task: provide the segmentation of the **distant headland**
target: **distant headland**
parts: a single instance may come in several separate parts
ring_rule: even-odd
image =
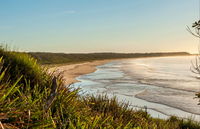
[[[113,59],[130,58],[138,58],[151,57],[155,57],[172,56],[186,56],[193,55],[187,52],[166,52],[148,53],[111,53],[113,52],[109,53],[60,53],[42,52],[30,52],[27,54],[29,54],[35,58],[42,64],[64,64],[79,63],[89,61],[100,60],[109,59]]]

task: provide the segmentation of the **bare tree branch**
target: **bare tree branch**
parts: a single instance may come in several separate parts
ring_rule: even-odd
[[[190,63],[192,64],[191,68],[190,68],[193,73],[200,75],[200,51],[199,49],[199,53],[195,59],[195,64],[194,62]],[[197,22],[193,23],[192,28],[194,29],[194,33],[190,28],[190,27],[187,26],[187,28],[188,32],[189,32],[194,36],[200,39],[200,20]],[[200,92],[199,90],[196,94],[196,98],[200,98]],[[199,104],[197,105],[200,105],[200,101],[199,99]],[[198,79],[200,78],[198,77],[197,77]]]
[[[193,32],[192,31],[187,25],[187,31],[193,35],[194,36],[198,38],[200,38],[200,33],[199,32],[196,34]]]

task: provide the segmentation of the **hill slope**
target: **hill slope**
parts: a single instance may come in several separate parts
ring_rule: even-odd
[[[88,129],[107,128],[112,129],[119,128],[135,128],[164,129],[162,128],[168,129],[191,128],[195,129],[200,128],[199,124],[190,120],[181,120],[175,117],[172,117],[168,120],[155,119],[150,117],[145,111],[135,111],[128,108],[128,104],[121,104],[117,102],[116,98],[109,99],[105,96],[96,96],[80,97],[77,90],[73,90],[68,87],[65,87],[62,81],[62,77],[58,75],[56,77],[52,74],[47,74],[46,69],[37,64],[35,59],[27,54],[15,52],[11,52],[1,49],[0,52],[0,119],[0,127],[3,128],[53,128]]]

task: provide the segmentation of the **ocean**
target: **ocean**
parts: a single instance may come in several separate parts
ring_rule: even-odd
[[[95,94],[93,95],[101,94],[105,94],[109,97],[116,96],[119,102],[129,102],[131,108],[138,110],[147,107],[147,111],[153,117],[159,118],[166,119],[170,116],[174,115],[183,118],[191,118],[195,120],[200,121],[200,105],[198,105],[198,99],[195,99],[195,93],[200,91],[200,79],[197,78],[198,75],[194,74],[190,69],[192,65],[191,61],[195,61],[195,56],[177,56],[175,57],[164,57],[142,58],[113,61],[103,65],[97,66],[97,70],[93,73],[88,74],[80,76],[77,78],[80,82],[73,84],[73,88],[81,88],[80,94],[82,95]]]

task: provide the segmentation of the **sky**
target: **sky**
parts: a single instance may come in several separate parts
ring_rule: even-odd
[[[192,53],[196,53],[198,50],[198,39],[192,36],[186,29],[187,26],[191,26],[193,22],[199,20],[199,0],[0,0],[0,43],[5,44],[14,49],[21,51],[48,52],[80,53],[103,52],[123,52],[127,53],[144,52],[165,52],[186,51]]]

